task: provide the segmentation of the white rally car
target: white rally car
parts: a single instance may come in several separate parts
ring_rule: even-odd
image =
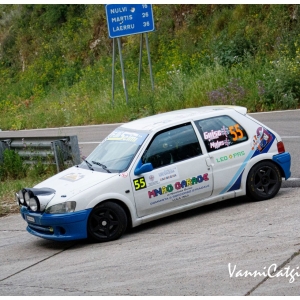
[[[74,166],[44,181],[32,188],[24,188],[15,195],[20,208],[21,215],[27,223],[27,231],[36,236],[47,239],[61,241],[89,238],[99,242],[117,239],[123,234],[127,227],[134,227],[146,222],[215,202],[246,195],[256,200],[265,200],[274,197],[281,187],[282,178],[288,179],[290,175],[291,158],[278,134],[248,115],[246,107],[232,106],[210,106],[175,111],[156,115],[130,122],[119,127],[103,140],[89,156],[80,165]]]

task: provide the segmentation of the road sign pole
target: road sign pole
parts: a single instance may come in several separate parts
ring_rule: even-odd
[[[154,83],[152,71],[152,67],[150,53],[148,38],[147,32],[145,35],[146,41],[146,45],[147,49],[148,59],[149,67],[150,75],[152,90],[154,90]]]
[[[115,74],[115,38],[113,38],[113,50],[112,57],[113,55],[112,62],[112,103],[114,106],[114,90]]]
[[[143,34],[141,34],[140,37],[140,47],[139,62],[139,66],[138,81],[138,90],[140,90],[141,73],[142,65],[142,56],[143,40]]]
[[[150,73],[152,88],[153,91],[154,86],[150,53],[147,32],[155,31],[152,4],[107,4],[105,7],[106,11],[106,15],[108,28],[108,33],[110,38],[117,38],[118,43],[121,66],[122,70],[123,84],[124,92],[125,90],[126,101],[128,104],[128,97],[123,62],[121,46],[120,37],[128,36],[134,34],[141,34],[146,33],[146,39],[148,58]],[[142,34],[140,45],[140,56],[138,85],[138,89],[140,90],[141,80],[143,41],[143,36]],[[114,82],[113,84],[112,91],[114,95]],[[113,73],[113,82],[114,80],[114,71]],[[114,68],[114,62],[113,65]]]
[[[120,38],[117,38],[119,51],[120,60],[122,73],[122,77],[124,92],[125,92],[126,102],[128,105],[128,96],[126,84],[125,74],[123,60],[122,53],[121,42]]]

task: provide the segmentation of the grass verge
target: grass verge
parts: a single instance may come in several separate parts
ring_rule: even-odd
[[[0,188],[0,217],[2,217],[11,214],[18,213],[19,211],[19,207],[16,202],[14,197],[15,193],[19,191],[21,188],[26,187],[31,187],[35,185],[42,180],[40,179],[25,178],[23,179],[9,179],[4,182],[1,183]]]

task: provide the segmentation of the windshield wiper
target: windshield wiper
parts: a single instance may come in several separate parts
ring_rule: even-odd
[[[92,163],[102,167],[103,169],[109,173],[110,173],[112,172],[107,169],[107,165],[106,167],[105,165],[95,161],[92,161]]]
[[[94,171],[94,170],[91,163],[85,159],[82,160],[86,163],[90,170]]]

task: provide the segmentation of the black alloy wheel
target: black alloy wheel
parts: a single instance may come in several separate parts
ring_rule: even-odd
[[[125,212],[122,207],[117,204],[113,202],[105,202],[96,206],[92,211],[89,217],[88,222],[88,236],[94,241],[99,242],[103,242],[115,240],[119,238],[123,234],[126,229],[127,225],[127,217]]]
[[[270,161],[262,161],[253,166],[248,175],[247,182],[247,194],[253,199],[257,201],[266,200],[274,197],[278,192],[281,186],[282,179],[280,171],[277,165]]]

